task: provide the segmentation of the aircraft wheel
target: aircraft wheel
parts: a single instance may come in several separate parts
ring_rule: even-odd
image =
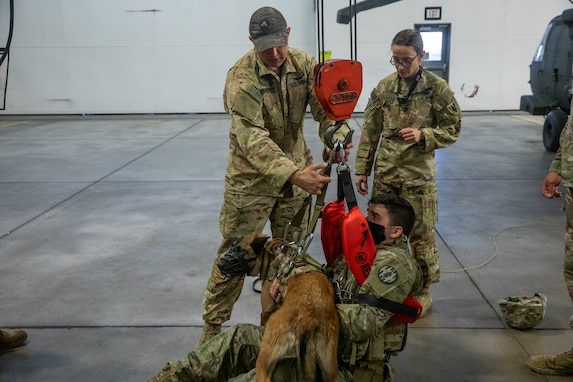
[[[546,150],[554,152],[558,151],[559,145],[559,140],[561,132],[567,120],[567,114],[563,110],[557,109],[548,113],[545,119],[543,127],[543,143]]]

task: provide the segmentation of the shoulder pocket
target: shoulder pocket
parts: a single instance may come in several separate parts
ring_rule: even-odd
[[[249,120],[253,121],[261,116],[262,102],[263,97],[258,89],[257,89],[252,85],[244,89],[241,89],[237,94],[231,107],[231,111]]]
[[[381,108],[386,102],[385,98],[383,97],[379,97],[375,90],[374,89],[371,93],[370,98],[366,107],[366,109],[368,109],[373,110]]]

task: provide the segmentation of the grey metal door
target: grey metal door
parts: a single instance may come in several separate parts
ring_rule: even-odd
[[[450,36],[451,24],[415,24],[414,28],[420,31],[424,44],[424,49],[426,53],[422,66],[426,69],[433,72],[448,81],[449,77],[450,40]]]

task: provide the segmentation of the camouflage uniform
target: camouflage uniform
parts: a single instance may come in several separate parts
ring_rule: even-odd
[[[253,48],[228,71],[224,94],[224,107],[231,117],[230,142],[230,151],[225,179],[224,203],[221,209],[219,226],[223,239],[215,259],[205,294],[203,318],[205,323],[219,325],[229,320],[233,306],[239,297],[245,277],[225,277],[216,265],[235,239],[243,235],[262,232],[269,219],[273,237],[282,237],[286,225],[295,215],[309,194],[287,181],[293,173],[312,164],[313,159],[303,135],[303,124],[306,110],[309,105],[314,118],[320,123],[319,136],[331,125],[314,94],[313,71],[316,61],[311,55],[295,48],[290,48],[280,76],[265,66]],[[306,228],[303,222],[299,228]]]
[[[338,381],[387,382],[393,379],[388,361],[391,355],[395,355],[405,346],[407,325],[390,319],[392,314],[384,310],[366,305],[353,304],[348,299],[352,293],[363,293],[396,301],[401,302],[414,290],[421,288],[421,270],[409,252],[408,243],[400,237],[394,245],[378,245],[376,258],[366,281],[360,286],[342,258],[338,259],[327,271],[337,285],[340,302],[337,306],[341,327],[339,346],[339,372]],[[240,324],[232,327],[198,347],[183,360],[169,363],[160,374],[152,380],[157,382],[208,381],[225,381],[240,376],[232,381],[255,381],[254,369],[264,328],[247,324]],[[283,381],[288,382],[298,380],[293,373],[297,367],[287,359],[273,375],[273,381]]]
[[[560,136],[560,146],[550,166],[549,171],[557,173],[561,176],[561,185],[566,188],[565,203],[566,222],[565,233],[564,272],[564,276],[570,297],[573,301],[573,166],[570,164],[573,163],[573,145],[572,138],[573,121],[570,116]]]
[[[420,263],[424,276],[424,288],[440,280],[435,227],[437,223],[437,199],[435,149],[447,147],[456,142],[461,129],[461,111],[452,91],[444,80],[431,72],[422,70],[421,79],[406,103],[400,105],[396,94],[407,94],[410,84],[404,83],[402,89],[398,89],[398,75],[395,73],[381,80],[372,92],[364,114],[364,124],[356,158],[355,174],[369,176],[375,163],[372,195],[383,193],[394,193],[410,202],[416,213],[416,221],[410,239],[414,256]],[[422,130],[421,140],[417,143],[406,143],[397,132],[406,127]]]
[[[570,115],[560,135],[560,146],[550,166],[549,172],[544,180],[542,184],[542,194],[547,197],[554,197],[558,196],[558,190],[556,186],[562,185],[566,188],[565,203],[565,211],[566,219],[564,241],[565,246],[564,255],[564,264],[563,268],[565,282],[571,299],[573,302],[573,165],[573,145],[572,138],[573,120]],[[533,355],[528,358],[527,364],[531,370],[544,375],[573,375],[573,346],[571,349],[562,353],[554,355]],[[569,325],[573,328],[573,315],[569,320]],[[573,110],[573,98],[570,103]],[[553,173],[557,173],[561,177],[556,177]]]

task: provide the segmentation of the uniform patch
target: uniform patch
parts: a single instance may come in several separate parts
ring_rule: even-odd
[[[384,265],[386,266],[381,267],[378,273],[378,276],[381,282],[385,284],[391,284],[396,281],[398,277],[398,273],[396,269],[393,267],[388,265]]]
[[[458,111],[458,107],[454,104],[456,103],[452,103],[447,106],[448,111],[453,114],[457,114],[459,110]]]

